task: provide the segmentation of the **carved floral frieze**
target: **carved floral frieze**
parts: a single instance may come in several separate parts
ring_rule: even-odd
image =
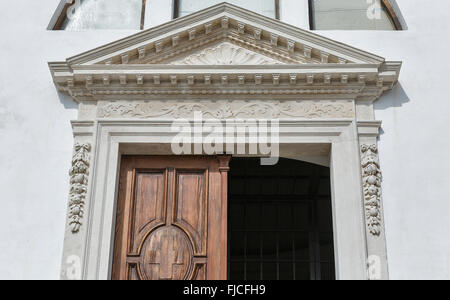
[[[71,226],[73,234],[79,232],[82,222],[81,223],[84,213],[84,209],[88,186],[88,181],[90,161],[90,157],[91,145],[88,143],[75,143],[75,151],[72,160],[72,166],[70,170],[70,183],[69,216],[69,225]]]
[[[364,194],[364,200],[366,220],[369,231],[372,235],[377,236],[381,234],[382,227],[381,206],[381,188],[382,174],[380,168],[377,145],[364,145],[361,146],[363,186]]]
[[[355,114],[352,101],[338,101],[334,102],[330,101],[251,101],[216,101],[180,102],[162,101],[140,102],[124,102],[105,102],[99,104],[97,118],[137,118],[141,119],[162,118],[189,118],[193,117],[195,112],[202,112],[205,117],[220,119],[259,118],[293,118],[310,119],[333,118],[353,118]]]

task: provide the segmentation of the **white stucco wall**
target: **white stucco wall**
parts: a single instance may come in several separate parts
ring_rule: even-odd
[[[134,33],[129,31],[58,32],[45,30],[60,0],[17,0],[0,2],[1,19],[0,67],[0,279],[58,279],[59,275],[69,184],[68,172],[72,151],[72,132],[69,121],[76,118],[76,106],[69,97],[57,94],[47,66],[48,61],[63,60],[68,57]],[[384,174],[384,199],[390,275],[392,279],[450,279],[450,240],[448,236],[450,204],[447,187],[450,182],[450,159],[447,153],[450,146],[450,119],[447,114],[450,110],[450,87],[447,70],[450,64],[445,57],[450,51],[450,20],[447,15],[450,10],[450,2],[446,0],[396,0],[408,26],[408,31],[396,32],[364,31],[335,31],[318,33],[387,58],[404,62],[399,85],[376,103],[376,117],[383,122],[383,132],[380,139],[380,157]],[[308,26],[306,0],[281,0],[282,20],[304,28]],[[172,0],[149,0],[147,24],[156,25],[170,20]]]

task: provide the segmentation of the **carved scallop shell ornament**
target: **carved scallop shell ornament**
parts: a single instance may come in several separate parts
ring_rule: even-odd
[[[184,58],[171,63],[173,65],[274,65],[281,64],[281,62],[275,60],[257,53],[253,52],[241,47],[236,46],[230,43],[223,43],[212,48],[208,48]]]

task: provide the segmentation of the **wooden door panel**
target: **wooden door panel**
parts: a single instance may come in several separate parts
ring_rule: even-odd
[[[226,214],[223,210],[226,199],[224,176],[223,157],[177,157],[173,156],[137,157],[124,156],[122,161],[117,214],[113,269],[113,279],[143,280],[189,280],[226,279],[226,236],[223,236],[223,229],[226,224]],[[230,158],[225,158],[227,165]]]
[[[199,171],[178,171],[176,175],[175,194],[173,216],[173,224],[179,227],[185,231],[191,239],[194,247],[194,254],[197,256],[206,256],[207,232],[207,219],[208,197],[208,193],[207,189],[208,185],[208,170],[201,170]]]
[[[140,276],[138,274],[138,268],[137,264],[129,264],[128,266],[128,270],[126,279],[129,280],[136,280],[134,281],[140,280]]]
[[[206,275],[206,263],[195,263],[194,276],[193,274],[192,280],[207,280]]]
[[[149,233],[157,227],[164,224],[167,216],[166,213],[166,190],[167,192],[166,173],[163,169],[162,171],[146,172],[137,172],[135,180],[136,181],[135,194],[132,200],[131,215],[132,226],[130,230],[130,236],[129,255],[139,253],[140,249],[145,238]]]

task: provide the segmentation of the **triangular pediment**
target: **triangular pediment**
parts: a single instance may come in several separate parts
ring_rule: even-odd
[[[67,59],[71,65],[112,64],[149,64],[162,63],[171,57],[191,51],[193,52],[206,45],[225,41],[239,44],[243,47],[269,56],[278,61],[291,64],[303,63],[382,63],[384,59],[378,56],[349,46],[281,22],[226,3],[223,3],[193,14],[170,22],[107,45]]]
[[[259,95],[281,95],[285,96],[345,93],[358,94],[361,99],[375,99],[397,82],[401,66],[400,62],[386,62],[384,58],[316,34],[223,2],[212,7],[72,57],[63,62],[49,63],[54,81],[60,91],[68,92],[75,98],[92,99],[101,95],[121,97],[125,95],[140,95],[144,98],[186,94],[207,97],[214,94],[229,95]]]

